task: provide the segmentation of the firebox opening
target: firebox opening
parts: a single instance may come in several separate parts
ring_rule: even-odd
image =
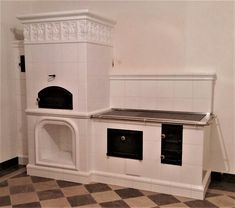
[[[72,110],[73,108],[73,98],[72,93],[71,93],[67,90],[61,87],[55,86],[51,86],[43,89],[38,93],[38,97],[37,99],[38,103],[38,107],[41,108],[60,109],[67,109]]]

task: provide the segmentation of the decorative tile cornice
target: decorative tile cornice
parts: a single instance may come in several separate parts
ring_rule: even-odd
[[[67,13],[60,13],[61,15],[60,17],[58,13],[55,18],[55,13],[51,13],[54,15],[47,14],[43,15],[44,14],[36,15],[25,16],[17,17],[23,22],[24,26],[24,43],[27,44],[48,43],[69,42],[88,42],[112,46],[112,31],[114,23],[113,21],[102,18],[99,16],[92,14],[85,10],[85,12]],[[70,14],[71,16],[67,15]]]

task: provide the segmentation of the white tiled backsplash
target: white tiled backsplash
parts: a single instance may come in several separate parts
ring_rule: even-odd
[[[144,76],[138,75],[138,77],[129,75],[127,79],[126,76],[118,76],[112,75],[110,79],[110,104],[112,108],[125,108],[159,110],[181,111],[200,112],[213,112],[213,92],[215,76],[211,74],[211,78],[196,75],[192,76],[187,76],[182,79],[177,76],[171,75],[171,77],[151,76],[152,75]]]

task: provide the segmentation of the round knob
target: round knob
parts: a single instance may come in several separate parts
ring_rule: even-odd
[[[161,155],[161,159],[164,160],[165,159],[165,155]]]
[[[121,136],[121,140],[124,141],[126,140],[125,136]]]
[[[166,138],[166,135],[165,134],[161,134],[161,138],[164,139]]]

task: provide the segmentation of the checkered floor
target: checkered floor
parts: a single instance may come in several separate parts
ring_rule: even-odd
[[[235,192],[228,192],[223,190],[213,189],[209,189],[205,200],[198,200],[170,195],[139,190],[111,185],[98,183],[88,184],[81,184],[39,177],[29,176],[23,170],[23,172],[0,181],[0,207],[108,207],[112,208],[125,207],[235,207]]]

